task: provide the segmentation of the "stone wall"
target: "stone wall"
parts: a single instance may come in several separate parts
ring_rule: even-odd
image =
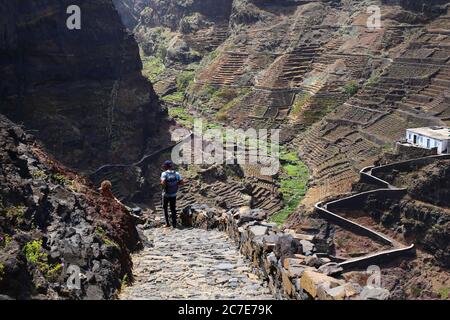
[[[324,252],[319,252],[320,240],[316,234],[301,234],[289,229],[281,230],[277,225],[266,220],[267,215],[264,211],[245,207],[228,211],[209,207],[205,205],[194,205],[184,209],[181,217],[184,227],[194,227],[206,229],[217,229],[225,231],[239,248],[240,252],[249,260],[258,276],[268,282],[270,290],[277,299],[311,300],[309,299],[332,300],[357,299],[387,299],[390,293],[381,288],[362,287],[356,283],[348,282],[339,276],[343,270]]]

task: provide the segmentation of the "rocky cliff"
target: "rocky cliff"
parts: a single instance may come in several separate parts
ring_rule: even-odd
[[[37,5],[33,0],[19,1],[3,1],[0,5],[0,14],[6,21],[0,25],[0,70],[3,76],[0,82],[0,111],[14,121],[25,124],[57,159],[74,168],[86,170],[93,169],[106,162],[113,163],[133,162],[147,152],[156,147],[166,139],[158,99],[150,84],[141,74],[142,65],[137,44],[132,36],[126,32],[111,1],[85,1],[66,1],[46,0]],[[81,30],[69,30],[65,24],[69,16],[66,11],[70,5],[78,5],[81,10]]]
[[[232,0],[191,0],[187,1],[159,0],[147,0],[145,8],[141,13],[142,21],[144,23],[149,27],[168,27],[174,30],[178,29],[183,20],[195,19],[199,15],[211,20],[227,20],[229,17],[231,12]],[[130,0],[133,6],[140,2],[139,0]],[[127,15],[126,10],[125,12],[119,8],[119,12],[123,15]]]
[[[139,238],[132,219],[128,212],[108,199],[102,197],[81,177],[69,170],[47,155],[35,139],[0,114],[0,294],[19,299],[84,299],[103,299],[113,298],[121,285],[121,280],[131,276],[131,262],[129,253],[139,246]]]

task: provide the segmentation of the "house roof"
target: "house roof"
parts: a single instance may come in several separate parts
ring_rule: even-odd
[[[450,140],[450,127],[434,126],[433,127],[429,127],[415,128],[407,129],[407,131],[420,135],[440,140]]]

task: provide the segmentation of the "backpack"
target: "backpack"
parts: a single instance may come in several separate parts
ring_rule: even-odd
[[[166,193],[170,194],[174,194],[177,193],[179,187],[178,184],[178,178],[176,172],[172,171],[173,172],[167,171],[166,173],[166,177],[165,181],[166,181],[165,189]]]

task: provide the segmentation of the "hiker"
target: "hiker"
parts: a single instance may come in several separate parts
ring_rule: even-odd
[[[174,170],[174,166],[172,161],[168,160],[164,162],[163,167],[164,172],[161,175],[160,184],[163,186],[162,199],[163,208],[166,222],[166,227],[170,227],[169,217],[168,212],[168,207],[170,204],[170,208],[172,217],[172,227],[175,228],[177,224],[176,207],[176,200],[177,194],[179,187],[185,183],[180,174]]]

